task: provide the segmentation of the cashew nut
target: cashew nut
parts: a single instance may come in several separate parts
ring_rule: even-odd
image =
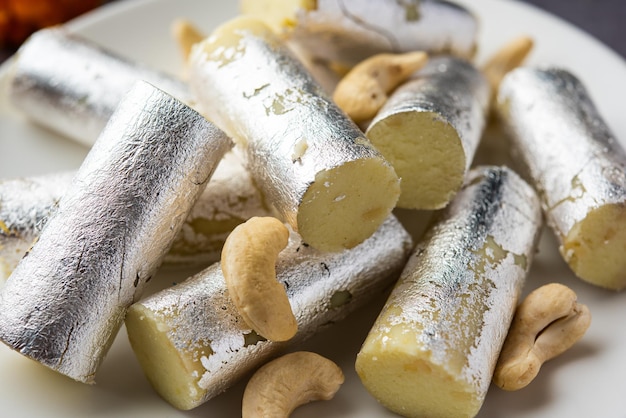
[[[512,391],[523,388],[534,379],[543,363],[559,355],[568,349],[583,336],[590,324],[591,318],[590,312],[585,305],[577,303],[576,294],[569,288],[560,284],[553,283],[541,287],[531,292],[518,307],[495,369],[493,380],[496,385],[503,389]]]
[[[190,53],[192,46],[197,43],[203,40],[205,36],[197,27],[190,22],[184,19],[177,19],[172,23],[171,30],[174,39],[176,40],[186,62]]]
[[[385,103],[389,93],[406,80],[416,71],[424,66],[429,58],[425,52],[410,52],[402,54],[381,54],[373,56],[359,63],[342,78],[338,84],[333,95],[333,101],[353,120],[358,123],[371,119]]]
[[[263,337],[273,341],[287,341],[297,332],[297,323],[284,287],[276,278],[275,266],[277,257],[281,250],[288,244],[289,232],[286,226],[276,218],[268,217],[253,217],[233,230],[225,241],[221,256],[221,267],[229,294],[238,311],[248,325]]]
[[[492,101],[494,100],[501,82],[504,77],[507,73],[521,65],[531,51],[534,45],[533,39],[527,36],[519,36],[506,44],[492,55],[482,67],[482,71],[491,87]]]
[[[294,409],[313,400],[331,400],[345,379],[341,369],[332,361],[315,353],[302,351],[287,354],[266,364],[257,371],[248,382],[244,392],[242,404],[242,418],[277,418],[288,417]]]

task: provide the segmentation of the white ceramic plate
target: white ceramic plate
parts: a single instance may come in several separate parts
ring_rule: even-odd
[[[543,237],[527,286],[529,290],[549,281],[561,281],[578,292],[580,300],[590,306],[594,322],[583,340],[564,355],[546,364],[535,381],[522,391],[507,393],[492,386],[479,417],[585,417],[624,418],[626,414],[626,362],[623,354],[626,349],[626,330],[621,322],[626,316],[626,294],[604,291],[585,284],[572,275],[558,256],[554,239],[547,232]],[[240,403],[245,381],[193,411],[178,412],[155,394],[143,376],[122,329],[100,370],[95,387],[82,385],[50,371],[0,345],[0,403],[3,416],[26,417],[240,417]],[[626,65],[616,54],[578,30],[555,18],[526,5],[506,0],[459,0],[476,13],[482,20],[480,61],[506,40],[523,33],[532,35],[537,42],[530,63],[554,63],[570,69],[583,80],[617,137],[626,141],[626,120],[623,116],[623,101],[626,96]],[[187,17],[208,33],[217,24],[236,14],[236,3],[213,0],[126,0],[111,4],[70,23],[75,30],[111,49],[134,59],[176,74],[181,68],[181,58],[169,32],[169,25],[174,17]],[[383,301],[379,301],[300,347],[318,352],[336,361],[346,373],[347,381],[332,401],[312,403],[296,410],[292,417],[391,417],[395,415],[380,407],[361,385],[353,369],[354,358]],[[78,167],[87,152],[85,148],[29,124],[13,111],[0,94],[0,178],[39,174]],[[163,281],[184,279],[189,272],[163,273]],[[0,83],[0,93],[7,88]]]

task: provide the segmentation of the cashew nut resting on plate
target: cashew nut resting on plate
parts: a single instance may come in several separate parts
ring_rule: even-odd
[[[234,305],[247,324],[263,337],[272,341],[287,341],[297,333],[297,323],[284,287],[276,279],[276,259],[281,250],[288,244],[289,232],[286,226],[274,217],[253,217],[233,230],[226,240],[222,249],[221,266],[227,288]]]
[[[285,418],[289,416],[293,410],[299,406],[315,400],[327,400],[332,399],[344,380],[344,376],[340,368],[333,362],[315,353],[302,351],[287,354],[266,364],[255,373],[248,383],[244,392],[242,406],[242,418],[258,418],[262,417]]]
[[[564,285],[553,283],[541,287],[531,292],[518,307],[510,329],[502,350],[494,373],[493,382],[502,389],[511,391],[521,389],[530,383],[538,373],[542,364],[564,352],[583,336],[590,324],[591,316],[587,306],[578,303],[574,292]]]
[[[402,54],[379,54],[371,57],[356,65],[338,84],[333,94],[333,101],[352,119],[358,123],[366,121],[374,117],[387,100],[388,94],[405,81],[416,71],[423,67],[428,59],[428,55],[424,52],[415,51]]]

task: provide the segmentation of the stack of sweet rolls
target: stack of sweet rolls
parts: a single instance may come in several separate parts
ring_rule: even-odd
[[[11,75],[11,101],[33,121],[94,147],[79,173],[0,181],[0,264],[8,278],[1,297],[0,338],[12,347],[77,380],[91,382],[122,317],[126,317],[130,341],[150,382],[161,396],[177,408],[190,409],[204,403],[291,344],[322,329],[322,325],[342,318],[397,283],[358,355],[356,368],[365,386],[380,403],[404,416],[475,416],[480,410],[520,298],[544,218],[561,243],[561,252],[578,277],[600,286],[618,290],[626,284],[620,253],[626,242],[618,222],[623,217],[626,157],[577,79],[564,70],[503,67],[497,83],[474,61],[478,24],[471,12],[449,2],[432,0],[418,4],[389,1],[293,1],[281,2],[241,1],[243,15],[223,24],[190,48],[184,81],[161,74],[57,28],[40,31],[22,46]],[[81,297],[114,312],[115,324],[103,331],[82,330],[90,309],[74,309],[76,295],[62,295],[55,309],[75,312],[75,322],[54,325],[67,332],[66,339],[93,334],[88,348],[78,339],[54,358],[42,358],[38,352],[54,353],[60,343],[42,333],[34,348],[25,319],[35,311],[47,317],[40,304],[24,304],[25,273],[39,269],[48,237],[70,210],[63,205],[91,193],[88,161],[105,164],[107,130],[128,128],[127,138],[143,135],[136,125],[118,128],[120,107],[141,119],[142,100],[125,92],[141,79],[185,112],[203,114],[222,143],[192,199],[174,217],[164,209],[141,208],[149,228],[175,224],[149,267],[115,279],[119,288],[135,289],[123,303],[110,304],[111,293],[99,295],[88,286]],[[289,244],[277,261],[276,279],[285,285],[299,328],[298,337],[288,343],[268,341],[243,321],[229,299],[219,261],[221,246],[234,227],[255,216],[277,216],[290,230]],[[428,62],[395,85],[385,103],[369,121],[355,121],[320,83],[313,62],[338,81],[371,57],[412,52],[427,52]],[[502,119],[526,168],[518,176],[516,167],[472,165],[484,129],[492,116]],[[162,262],[209,266],[183,284],[144,298],[140,291]],[[424,210],[437,210],[424,236],[413,228]],[[102,259],[87,260],[77,256],[77,272],[100,270]],[[137,258],[150,251],[133,242],[131,250],[120,245],[121,268],[128,250]],[[88,62],[90,71],[69,79],[66,74]],[[69,244],[51,246],[63,261]],[[104,194],[94,205],[103,209],[112,200]],[[123,183],[131,176],[124,171],[110,174]],[[70,359],[61,367],[66,352],[91,362]],[[69,288],[81,275],[60,280]],[[161,180],[163,166],[147,174]],[[131,139],[124,152],[138,154]],[[49,289],[33,285],[32,297]],[[67,266],[61,262],[56,272],[64,272]],[[18,316],[13,304],[22,304]]]

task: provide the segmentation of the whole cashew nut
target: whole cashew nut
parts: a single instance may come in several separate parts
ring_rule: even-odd
[[[312,352],[294,352],[273,360],[262,367],[252,376],[245,389],[242,404],[242,418],[286,418],[299,406],[315,400],[327,400],[332,399],[344,381],[344,376],[340,368],[332,361]]]
[[[276,278],[275,264],[278,255],[288,244],[289,232],[286,226],[276,218],[268,217],[253,217],[233,230],[225,241],[221,256],[221,267],[229,294],[238,311],[248,325],[263,337],[273,341],[287,341],[297,332],[297,323],[284,287]]]
[[[185,61],[188,59],[192,46],[197,43],[203,40],[205,36],[198,28],[189,21],[181,18],[174,20],[171,26],[171,31],[174,38],[177,42]]]
[[[587,306],[577,303],[576,294],[566,286],[556,283],[552,283],[541,287],[531,292],[518,307],[494,372],[493,382],[502,389],[511,391],[521,389],[530,383],[538,373],[542,364],[567,350],[584,335],[590,324],[591,316]]]
[[[482,67],[482,72],[485,76],[491,87],[491,101],[495,100],[500,84],[505,75],[522,64],[533,48],[534,44],[533,39],[527,36],[519,36],[506,44],[492,55]]]
[[[333,100],[352,120],[358,123],[371,119],[385,103],[389,93],[406,80],[416,71],[424,66],[429,58],[425,52],[409,52],[402,54],[379,54],[371,57],[359,63],[340,80],[333,94]]]

